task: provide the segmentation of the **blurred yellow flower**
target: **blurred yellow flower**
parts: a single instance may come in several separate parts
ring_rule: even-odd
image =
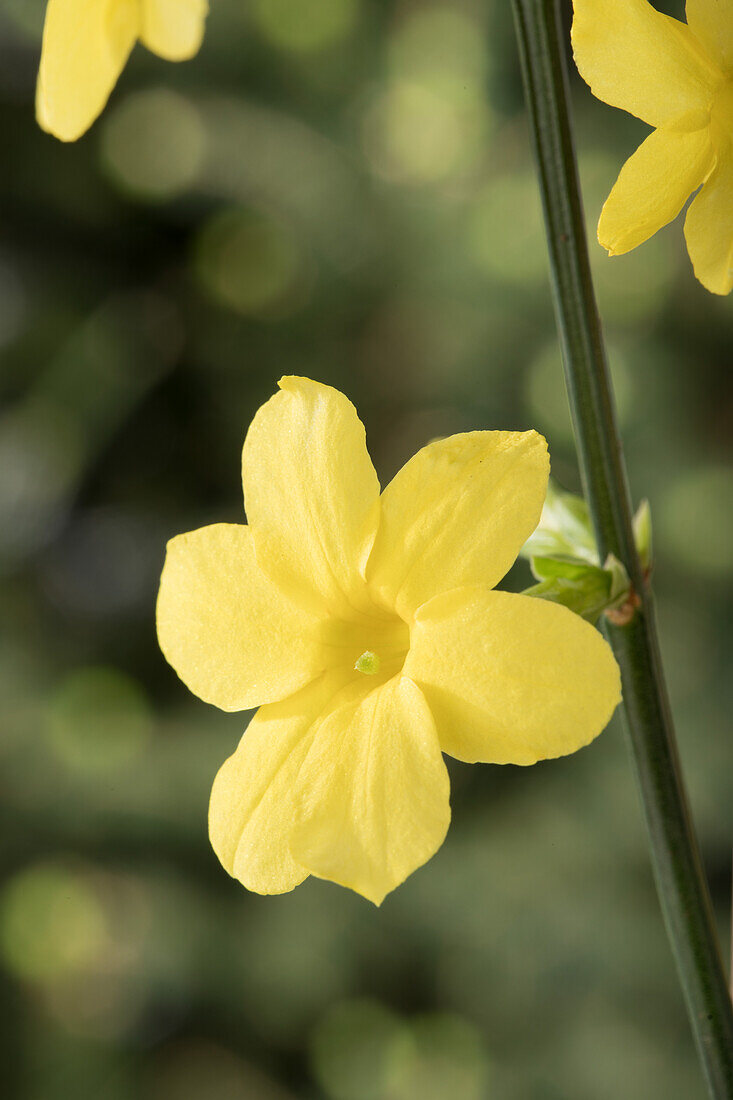
[[[703,185],[686,214],[685,229],[686,244],[697,278],[711,293],[728,294],[733,287],[733,0],[686,0],[687,25],[655,10],[646,0],[574,0],[573,49],[579,72],[599,99],[634,114],[655,128],[626,163],[603,208],[598,227],[598,239],[611,255],[623,254],[643,242],[678,215],[689,195]]]
[[[209,822],[211,842],[225,869],[250,889],[264,894],[286,892],[312,874],[354,889],[377,904],[441,846],[450,820],[449,781],[441,750],[464,761],[526,764],[572,752],[591,741],[607,723],[619,699],[619,671],[609,648],[598,632],[561,605],[494,590],[538,522],[547,487],[549,464],[545,440],[535,432],[476,431],[429,443],[406,464],[381,495],[356,410],[340,392],[310,380],[288,376],[252,421],[243,449],[243,483],[249,525],[217,524],[176,537],[169,542],[157,609],[158,636],[164,655],[195,694],[229,712],[261,706],[213,784]]]
[[[64,141],[74,141],[83,134],[101,113],[134,45],[138,39],[151,51],[168,60],[177,61],[191,58],[200,48],[209,0],[48,0],[36,97],[37,119],[42,128]]]

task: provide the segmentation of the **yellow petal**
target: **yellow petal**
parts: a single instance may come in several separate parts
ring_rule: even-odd
[[[376,904],[435,853],[442,843],[450,821],[449,783],[431,714],[419,689],[407,679],[396,677],[374,690],[337,708],[318,728],[298,776],[298,803],[291,844],[294,859],[315,875],[353,889]]]
[[[139,12],[137,0],[49,0],[46,15],[36,99],[37,118],[41,127],[64,141],[72,141],[81,136],[101,113],[135,42],[139,29]]]
[[[654,127],[666,125],[679,129],[697,129],[705,125],[709,112],[713,88],[720,75],[713,71],[687,25],[657,11],[645,0],[574,0],[574,19],[572,29],[572,41],[575,60],[581,75],[596,96],[607,103],[636,115]]]
[[[317,619],[293,605],[257,565],[250,530],[242,525],[217,524],[178,536],[169,542],[157,605],[157,626],[159,642],[164,655],[190,689],[203,700],[231,712],[284,698],[299,689],[322,671],[326,660],[318,637],[321,627]]]
[[[688,25],[710,54],[713,60],[717,62],[723,70],[733,70],[733,0],[686,0],[686,17]]]
[[[372,543],[378,519],[379,482],[367,452],[364,429],[351,402],[336,390],[307,379],[288,377],[280,380],[280,391],[259,409],[248,431],[243,452],[243,481],[247,516],[254,535],[257,559],[283,590],[298,602],[316,609],[327,607],[333,615],[346,616],[365,601],[365,587],[361,572]]]
[[[203,37],[206,17],[208,13],[208,0],[142,0],[142,27],[140,37],[146,47],[161,57],[173,61],[185,60],[195,55],[199,50]]]
[[[370,586],[380,599],[407,619],[418,606],[440,592],[468,584],[482,583],[491,587],[503,577],[539,521],[549,474],[549,459],[545,439],[533,431],[523,433],[488,431],[460,434],[429,444],[410,459],[382,494],[380,526],[366,572]]]
[[[689,195],[698,188],[712,168],[714,160],[708,128],[691,132],[656,130],[648,137],[625,164],[603,208],[598,227],[598,239],[611,255],[622,254],[642,243],[677,216]]]
[[[293,859],[288,845],[293,825],[294,794],[302,761],[312,741],[314,727],[344,684],[345,676],[328,673],[289,699],[260,708],[250,723],[234,754],[224,764],[214,780],[209,809],[209,833],[212,846],[225,869],[249,889],[262,894],[282,893],[292,889],[307,877],[308,871]]]
[[[733,288],[733,155],[729,152],[728,157],[720,162],[688,209],[685,224],[685,234],[688,250],[696,276],[705,287],[714,294],[727,295]]]
[[[421,687],[433,714],[443,750],[463,761],[526,764],[571,753],[592,741],[608,722],[620,698],[619,669],[608,644],[594,628],[564,607],[536,598],[474,587],[442,594],[419,610],[404,671]]]

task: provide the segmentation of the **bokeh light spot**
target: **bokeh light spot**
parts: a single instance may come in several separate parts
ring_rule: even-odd
[[[469,213],[468,234],[469,251],[480,270],[509,285],[530,285],[542,282],[546,279],[547,265],[539,195],[534,177],[529,172],[504,175],[490,181]]]
[[[448,1013],[429,1013],[410,1021],[402,1020],[383,1005],[368,999],[342,1002],[325,1015],[313,1037],[312,1058],[315,1074],[330,1100],[446,1100],[480,1100],[485,1094],[488,1066],[480,1035],[467,1021]]]
[[[307,5],[300,0],[253,0],[251,11],[261,33],[275,45],[282,49],[300,53],[314,52],[334,44],[352,31],[356,24],[359,13],[359,0],[311,0]]]
[[[404,80],[392,82],[372,106],[365,119],[364,138],[367,155],[376,173],[391,182],[421,185],[442,181],[469,167],[481,151],[486,133],[488,117],[480,100],[466,95],[462,88],[457,95],[450,89],[432,87],[428,84]]]
[[[370,1000],[347,1001],[333,1008],[320,1023],[313,1037],[312,1054],[314,1074],[330,1100],[383,1100],[394,1096],[399,1080],[402,1062],[409,1049],[411,1040],[405,1024],[384,1006]]]
[[[469,169],[485,150],[491,117],[484,92],[485,73],[487,57],[481,27],[465,13],[442,5],[410,10],[395,27],[388,45],[390,79],[365,117],[364,140],[367,155],[376,173],[391,182],[421,185],[442,182]]]
[[[487,1095],[488,1064],[481,1038],[476,1029],[460,1017],[445,1013],[431,1013],[421,1017],[411,1023],[412,1042],[411,1055],[405,1062],[394,1096],[398,1100],[481,1100]]]
[[[138,684],[127,675],[113,668],[89,667],[74,671],[64,680],[48,708],[47,729],[51,743],[58,756],[72,769],[92,773],[105,772],[122,767],[139,755],[151,733],[152,717],[146,698]]]
[[[195,264],[199,277],[209,293],[223,304],[243,315],[254,315],[284,308],[296,290],[301,269],[300,255],[294,235],[285,225],[268,215],[244,209],[232,209],[217,215],[204,226],[196,243]]]
[[[733,572],[733,467],[710,465],[698,469],[681,473],[666,491],[659,508],[660,544],[665,547],[665,553],[672,553],[688,569],[719,577],[730,576]]]
[[[144,198],[155,200],[168,199],[186,190],[195,182],[202,167],[206,144],[206,132],[199,109],[188,99],[168,89],[151,89],[129,96],[114,110],[105,115],[101,147],[103,163],[109,175],[124,189]]]
[[[80,876],[64,868],[50,864],[36,866],[18,873],[8,884],[0,897],[0,946],[7,965],[22,978],[35,981],[46,981],[64,977],[91,964],[105,949],[107,941],[104,915],[97,898]]]
[[[397,77],[404,77],[439,83],[447,78],[460,78],[465,86],[471,82],[483,80],[486,68],[487,56],[480,27],[475,20],[455,8],[436,6],[411,11],[394,32],[389,45],[390,66]]]

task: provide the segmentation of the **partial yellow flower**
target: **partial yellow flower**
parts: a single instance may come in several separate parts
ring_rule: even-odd
[[[611,256],[624,253],[642,243],[677,216],[690,195],[703,185],[686,214],[685,238],[696,276],[709,291],[723,295],[733,290],[733,0],[686,0],[687,25],[655,10],[646,0],[574,0],[572,43],[578,70],[597,97],[642,119],[655,129],[625,164],[603,208],[598,227],[598,240]]]
[[[243,447],[243,485],[249,525],[215,524],[170,540],[156,610],[162,652],[187,685],[203,699],[229,711],[259,706],[234,754],[224,763],[213,784],[209,823],[211,842],[225,869],[250,889],[264,894],[287,892],[311,874],[349,887],[377,903],[440,848],[450,821],[448,777],[442,751],[466,761],[525,764],[570,753],[591,741],[605,727],[620,697],[619,670],[609,648],[595,629],[560,605],[494,590],[538,522],[547,487],[549,464],[545,440],[535,432],[476,431],[429,444],[407,463],[381,495],[356,410],[340,392],[307,379],[286,377],[277,393],[256,414]]]
[[[37,119],[42,128],[64,141],[74,141],[82,135],[101,113],[137,39],[152,51],[166,60],[179,61],[194,56],[201,45],[209,0],[48,0],[36,97]]]

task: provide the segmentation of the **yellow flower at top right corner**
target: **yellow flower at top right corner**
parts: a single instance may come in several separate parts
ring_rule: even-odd
[[[574,0],[573,51],[578,70],[597,98],[633,114],[655,128],[625,164],[601,212],[597,239],[613,257],[635,248],[676,217],[691,194],[701,188],[690,205],[685,220],[685,239],[696,277],[711,292],[724,295],[733,290],[733,0],[686,0],[686,24],[656,10],[647,0]]]

